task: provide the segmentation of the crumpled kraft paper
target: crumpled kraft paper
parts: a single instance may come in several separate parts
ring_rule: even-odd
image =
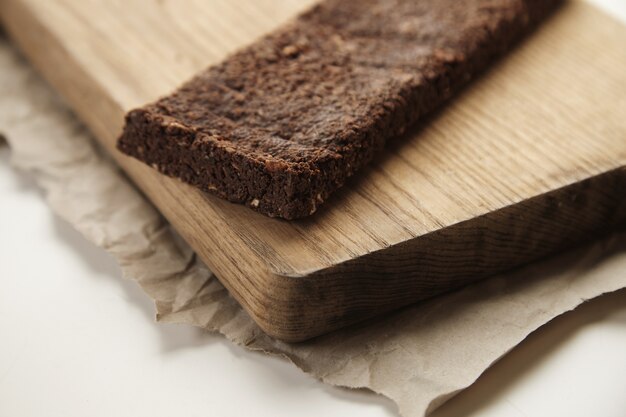
[[[230,340],[249,348],[286,356],[301,369],[330,384],[356,388],[363,387],[386,396],[396,402],[401,414],[407,417],[421,416],[433,410],[462,389],[469,386],[494,362],[540,326],[591,298],[626,287],[626,232],[622,231],[593,245],[545,262],[487,280],[460,291],[436,298],[385,317],[300,344],[288,344],[271,339],[262,332],[152,206],[95,146],[87,132],[63,104],[4,40],[0,39],[0,131],[13,150],[13,165],[32,174],[43,189],[53,210],[79,230],[86,238],[110,253],[118,260],[126,277],[137,281],[155,301],[158,321],[185,323],[222,333]]]

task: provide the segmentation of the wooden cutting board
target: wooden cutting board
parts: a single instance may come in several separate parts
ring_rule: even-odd
[[[312,218],[293,222],[271,219],[200,192],[118,153],[114,147],[126,111],[164,95],[201,69],[270,30],[310,5],[312,0],[0,0],[0,15],[6,29],[41,72],[65,98],[143,192],[150,198],[267,333],[289,341],[302,340],[531,261],[626,223],[626,29],[584,2],[571,2],[525,43],[430,120],[390,146],[371,167],[341,190]]]

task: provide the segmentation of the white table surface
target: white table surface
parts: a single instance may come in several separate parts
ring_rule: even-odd
[[[28,176],[16,173],[9,166],[9,149],[0,145],[0,417],[195,416],[209,417],[246,416],[328,416],[396,416],[394,404],[367,392],[333,388],[316,381],[283,360],[245,351],[220,338],[187,326],[154,324],[154,306],[135,283],[122,279],[118,266],[104,251],[91,245],[47,208],[42,193]],[[594,300],[546,325],[494,366],[475,384],[434,414],[438,417],[480,416],[581,416],[626,417],[626,290]],[[617,16],[626,22],[626,0],[593,0]]]

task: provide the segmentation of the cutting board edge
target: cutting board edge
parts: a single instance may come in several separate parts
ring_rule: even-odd
[[[272,295],[262,295],[271,306],[267,311],[250,311],[263,330],[272,336],[291,342],[301,341],[430,297],[452,288],[458,288],[468,284],[536,261],[564,249],[573,247],[618,228],[626,227],[626,195],[619,191],[626,189],[626,165],[614,169],[470,220],[464,221],[377,252],[303,276],[268,273],[265,278],[267,287],[273,288]],[[327,299],[345,300],[350,292],[346,283],[359,287],[347,305],[328,307]],[[420,255],[431,258],[423,268],[411,260]],[[359,303],[369,299],[367,315],[360,311]],[[482,234],[483,247],[468,246],[477,241],[476,233]],[[381,299],[381,304],[372,310],[371,297]],[[476,269],[468,271],[467,262],[475,262]],[[337,275],[342,275],[341,285],[335,285]],[[544,239],[537,239],[538,228],[543,235]],[[453,261],[460,261],[461,266],[456,268]],[[399,265],[408,260],[405,270]],[[351,274],[360,279],[348,279]],[[437,257],[442,252],[447,252],[441,257]]]

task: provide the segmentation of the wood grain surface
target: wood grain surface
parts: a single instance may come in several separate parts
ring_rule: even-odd
[[[626,29],[586,3],[570,1],[536,33],[445,108],[403,138],[395,140],[370,168],[343,188],[312,218],[291,222],[273,219],[202,193],[174,179],[168,178],[114,150],[125,112],[168,93],[194,73],[277,26],[312,4],[312,0],[0,0],[0,16],[6,29],[40,71],[66,99],[133,180],[169,220],[267,333],[289,341],[303,340],[539,258],[626,224]]]

